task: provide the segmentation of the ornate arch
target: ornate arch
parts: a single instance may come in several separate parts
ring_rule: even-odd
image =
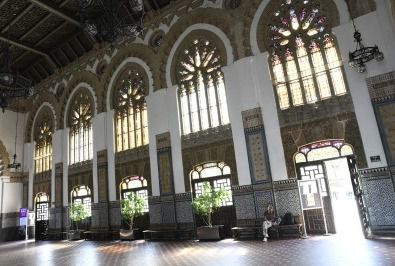
[[[112,93],[113,90],[116,85],[116,81],[119,80],[119,76],[124,70],[124,69],[128,68],[127,63],[135,63],[139,65],[143,68],[147,76],[149,87],[149,92],[159,87],[159,69],[158,62],[154,62],[158,56],[155,56],[157,52],[145,45],[139,44],[133,44],[129,46],[123,47],[117,52],[116,56],[112,59],[110,64],[107,66],[102,78],[103,86],[105,90],[104,96],[106,96],[102,98],[102,106],[109,110],[109,104],[110,102],[108,98]]]
[[[167,86],[168,87],[178,84],[177,79],[177,71],[176,67],[181,55],[184,50],[188,48],[195,39],[200,39],[209,40],[218,52],[221,59],[221,65],[225,66],[233,62],[233,55],[232,53],[219,36],[212,31],[208,30],[199,29],[200,27],[195,24],[191,28],[190,26],[191,31],[189,32],[187,31],[183,33],[177,41],[174,47],[172,48],[170,56],[166,66]]]
[[[59,110],[60,116],[57,122],[59,130],[64,127],[67,115],[69,110],[67,109],[69,106],[71,98],[73,97],[77,90],[83,88],[88,90],[91,97],[92,103],[93,108],[94,106],[94,114],[96,114],[105,111],[102,100],[104,91],[103,86],[97,76],[90,72],[85,71],[75,73],[65,89],[61,97]]]
[[[248,38],[250,41],[251,49],[253,54],[263,53],[267,51],[270,46],[268,42],[269,38],[267,28],[271,21],[272,15],[278,8],[278,1],[273,0],[268,3],[266,1],[262,1],[258,8],[254,10],[255,14],[252,21],[250,30],[248,34]],[[325,13],[328,20],[327,23],[327,28],[330,29],[340,24],[340,16],[336,5],[333,0],[317,0],[319,6],[320,12]]]
[[[70,96],[70,98],[66,106],[66,112],[64,118],[64,123],[65,127],[69,127],[70,125],[70,113],[71,113],[74,101],[82,94],[83,94],[84,98],[86,95],[92,110],[92,117],[96,114],[95,111],[97,105],[95,105],[95,100],[91,90],[88,86],[83,86],[87,84],[82,83],[76,88]]]
[[[60,128],[61,128],[61,126],[58,120],[60,116],[59,111],[59,103],[55,96],[51,93],[47,92],[49,93],[41,93],[37,100],[33,103],[33,107],[27,118],[25,134],[25,142],[28,143],[32,141],[32,137],[33,125],[35,119],[43,106],[49,106],[54,117],[54,131],[55,131]]]
[[[165,88],[169,85],[168,81],[171,80],[170,76],[168,64],[172,64],[173,58],[170,58],[173,49],[177,50],[177,42],[180,42],[180,38],[185,37],[189,34],[185,34],[188,28],[192,29],[194,25],[200,25],[200,27],[195,26],[195,29],[203,30],[214,35],[214,33],[221,32],[229,44],[228,50],[229,48],[232,59],[228,58],[226,62],[230,63],[240,58],[243,54],[244,50],[243,43],[235,35],[235,19],[226,9],[206,8],[200,8],[190,12],[187,16],[180,17],[178,21],[173,25],[165,36],[159,52],[161,60],[159,64],[161,68],[159,72],[161,88]],[[218,36],[216,36],[223,44],[225,40]],[[209,29],[216,29],[216,32],[211,30]]]
[[[38,133],[39,127],[42,122],[47,121],[51,123],[51,129],[53,134],[56,129],[56,114],[53,106],[46,102],[44,102],[37,111],[35,116],[33,120],[33,124],[31,132],[31,140],[35,141],[38,135]]]

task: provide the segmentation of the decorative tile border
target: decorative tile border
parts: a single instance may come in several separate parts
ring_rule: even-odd
[[[288,180],[274,181],[273,184],[273,188],[275,191],[286,190],[298,189],[298,186],[297,179],[286,179]]]
[[[391,72],[390,72],[372,77],[366,79],[367,84],[371,98],[373,103],[381,103],[394,100],[395,98],[395,71]]]
[[[251,185],[246,185],[242,186],[232,186],[232,194],[235,195],[240,195],[253,193],[253,186]]]
[[[175,199],[177,201],[191,201],[192,199],[192,193],[190,192],[186,192],[188,193],[183,193],[175,194],[174,200]]]

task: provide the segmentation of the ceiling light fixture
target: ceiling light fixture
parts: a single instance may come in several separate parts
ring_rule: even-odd
[[[360,32],[356,28],[355,22],[350,9],[349,0],[345,0],[348,8],[354,29],[354,33],[353,36],[356,43],[356,47],[354,51],[349,53],[349,67],[356,68],[359,73],[363,73],[366,71],[366,67],[365,63],[366,63],[374,59],[378,62],[384,60],[384,55],[379,49],[377,45],[368,47],[365,47],[362,42],[362,36]]]
[[[33,95],[33,89],[31,80],[24,77],[11,69],[11,61],[12,56],[10,47],[8,44],[2,51],[0,57],[0,107],[4,113],[6,108],[14,98],[24,97],[26,98]]]

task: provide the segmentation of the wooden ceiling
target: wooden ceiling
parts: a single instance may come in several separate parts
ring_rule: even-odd
[[[54,73],[56,69],[64,67],[92,49],[96,40],[92,38],[82,30],[82,26],[78,14],[78,6],[75,0],[0,0],[0,48],[11,44],[12,62],[11,68],[17,71],[24,76],[30,79],[36,84]],[[171,0],[144,0],[144,7],[146,12],[158,10],[168,5]]]

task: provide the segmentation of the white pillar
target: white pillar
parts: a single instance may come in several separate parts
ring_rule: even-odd
[[[237,171],[239,185],[247,185],[251,184],[251,179],[244,129],[241,112],[245,110],[256,108],[257,104],[253,87],[251,80],[251,74],[248,70],[250,69],[250,58],[246,58],[236,62],[229,66],[223,67],[222,70],[224,74],[224,77],[229,117],[231,125]]]
[[[51,201],[54,205],[56,197],[55,174],[55,170],[56,164],[63,162],[63,144],[62,146],[63,140],[63,130],[57,130],[52,136],[52,162],[51,183]]]
[[[32,142],[30,143],[25,143],[24,145],[25,157],[24,161],[25,159],[24,165],[29,174],[28,179],[29,177],[28,186],[28,206],[29,210],[33,210],[34,209],[33,202],[33,193],[34,173],[34,150],[35,144],[36,143]]]
[[[276,181],[288,179],[285,156],[283,146],[276,102],[275,96],[271,79],[270,78],[268,63],[268,54],[264,53],[257,56],[253,57],[253,62],[251,72],[250,72],[254,81],[258,101],[262,111],[266,137],[267,149],[268,149],[272,180]]]
[[[100,113],[93,117],[92,122],[92,127],[93,131],[92,135],[93,139],[93,165],[92,163],[93,170],[92,168],[93,174],[93,199],[94,203],[98,203],[99,199],[98,190],[98,183],[97,160],[97,152],[106,149],[106,142],[107,138],[106,133],[107,133],[106,128],[106,123],[107,117],[106,113]]]
[[[105,131],[107,135],[106,137],[107,151],[108,173],[108,187],[109,201],[115,201],[116,199],[116,186],[115,179],[116,181],[115,174],[115,152],[114,141],[115,141],[114,126],[113,120],[114,114],[114,110],[113,110],[106,112],[106,129]]]
[[[69,200],[68,196],[70,192],[69,190],[68,192],[68,173],[69,155],[68,150],[69,152],[69,135],[70,129],[66,127],[63,131],[63,143],[62,147],[63,147],[62,151],[63,157],[62,155],[63,169],[63,181],[62,185],[63,187],[63,206],[68,206],[68,200]]]
[[[160,194],[159,178],[158,169],[157,155],[156,142],[156,135],[159,134],[163,121],[160,116],[162,112],[158,109],[163,106],[160,104],[160,100],[164,95],[164,90],[160,90],[155,92],[152,92],[147,96],[145,98],[147,105],[148,128],[149,136],[149,154],[150,162],[151,180],[152,196],[159,196]]]
[[[168,128],[169,133],[170,131],[171,143],[172,159],[173,173],[175,193],[185,193],[185,186],[183,166],[182,155],[181,135],[180,128],[180,123],[178,106],[177,95],[177,86],[167,89],[167,114],[169,123]]]

